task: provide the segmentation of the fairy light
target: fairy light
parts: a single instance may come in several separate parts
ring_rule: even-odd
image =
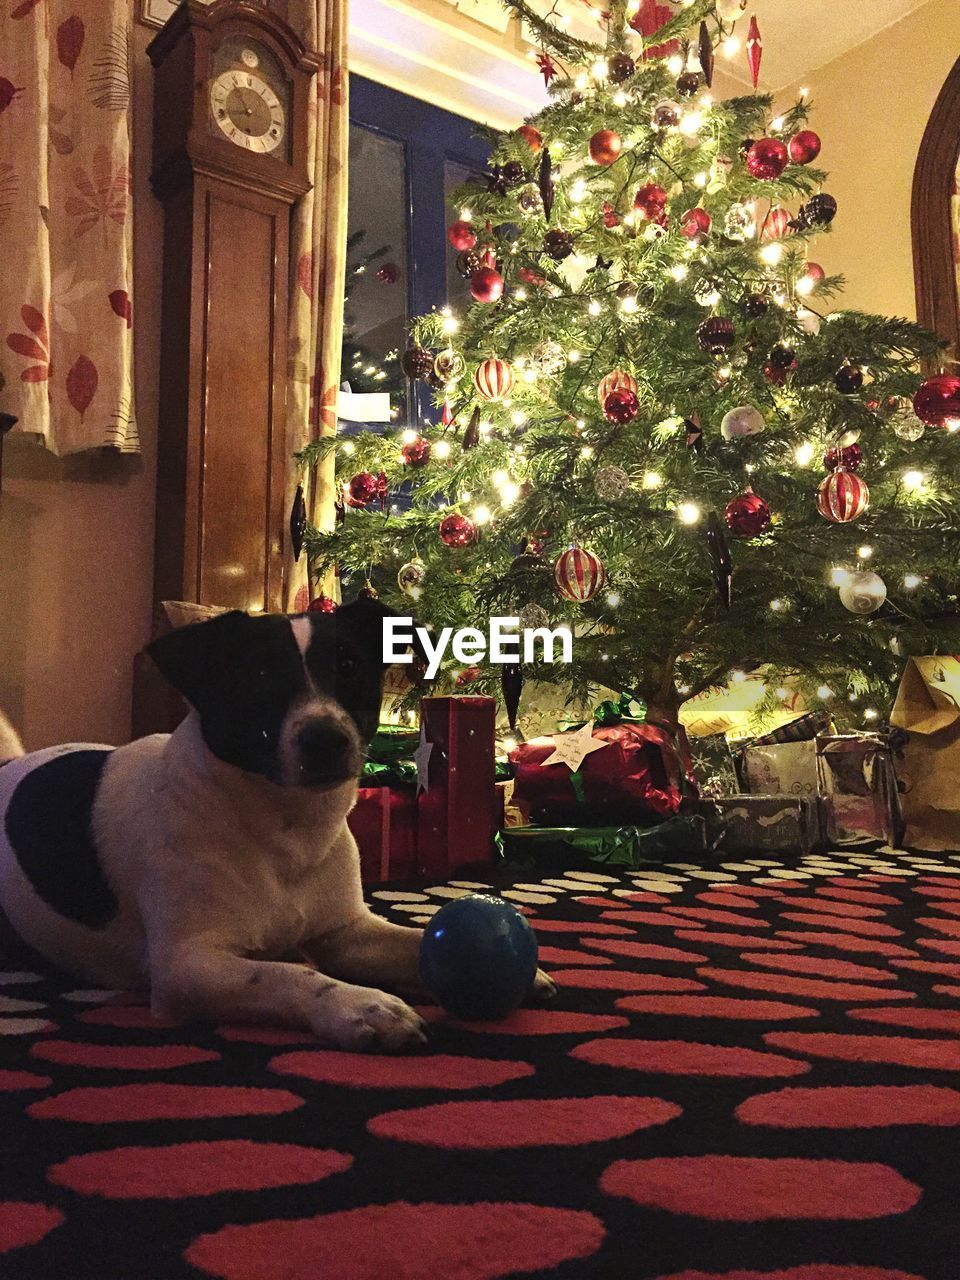
[[[732,366],[728,364],[723,366],[722,366],[717,370],[716,377],[718,382],[723,383],[729,380],[733,372]]]
[[[589,302],[587,309],[590,316],[600,316],[602,309],[602,305],[598,299],[594,299]]]
[[[775,689],[775,696],[781,701],[786,701],[789,696],[789,690],[782,686]]]
[[[747,674],[743,670],[737,669],[732,671],[730,676],[731,682],[737,684],[745,682],[747,678]]]
[[[960,418],[947,418],[944,423],[945,429],[950,433],[955,433],[960,430]]]
[[[461,220],[466,221],[470,221],[472,218],[472,210],[468,207],[461,207],[459,215]]]
[[[451,446],[449,442],[445,440],[439,440],[433,446],[433,455],[436,459],[443,460],[447,459],[450,455],[451,451]]]
[[[487,436],[492,430],[492,423],[488,420],[481,420],[478,424],[478,429],[481,436]]]
[[[404,445],[412,444],[419,439],[419,434],[417,430],[412,428],[407,428],[402,433],[401,440]]]
[[[496,488],[502,487],[510,478],[509,473],[503,469],[497,469],[492,474],[491,481]]]
[[[772,266],[778,265],[783,258],[784,250],[782,245],[774,241],[763,246],[759,253],[761,260],[766,264]]]
[[[626,106],[628,100],[626,94],[619,90],[613,97],[613,102],[615,106],[622,108]]]
[[[569,191],[569,199],[574,204],[582,202],[585,198],[587,194],[587,185],[584,179],[580,178],[574,182]]]
[[[785,119],[782,115],[773,119],[771,123],[771,130],[774,132],[779,132],[783,130],[785,123]]]
[[[448,315],[443,319],[442,330],[445,335],[451,335],[457,332],[460,327],[460,322],[454,315]]]
[[[811,442],[805,442],[797,447],[794,454],[794,458],[797,466],[802,467],[806,467],[810,465],[815,455],[815,445]]]
[[[682,282],[688,276],[688,267],[683,264],[677,264],[670,268],[669,274],[676,282]]]
[[[695,174],[693,181],[695,186],[701,189],[705,189],[709,181],[709,172],[702,171]]]
[[[608,78],[609,70],[607,59],[601,58],[594,63],[591,72],[594,79],[599,82],[603,82]]]
[[[920,586],[922,582],[922,578],[918,575],[910,573],[904,576],[902,583],[903,587],[907,590],[913,590]]]
[[[508,754],[516,750],[518,743],[518,739],[512,735],[508,735],[502,739],[502,744],[504,751]]]
[[[567,352],[567,358],[568,362],[573,364],[578,363],[581,357],[581,353],[577,349],[572,349]]]
[[[355,446],[351,441],[346,441],[342,446],[342,452],[348,456],[352,455],[355,451]]]
[[[672,54],[667,61],[667,68],[670,74],[675,77],[679,76],[682,72],[684,68],[684,60],[681,54]]]
[[[574,82],[575,88],[582,90],[586,88],[588,84],[588,78],[586,74],[580,72],[577,76]]]
[[[701,112],[696,110],[687,113],[682,117],[678,127],[681,134],[687,137],[694,137],[704,125],[704,117]]]
[[[862,560],[868,560],[874,555],[874,548],[869,545],[865,544],[858,547],[857,552],[858,558]]]
[[[810,91],[807,86],[803,86],[799,88],[799,97],[801,101],[805,101],[809,96]]]
[[[580,452],[580,456],[585,459],[591,459],[594,455],[594,450],[591,446],[587,445],[581,448]]]
[[[692,502],[682,502],[677,508],[677,515],[681,522],[686,525],[694,525],[700,520],[701,514],[699,506]]]
[[[636,313],[638,309],[638,303],[636,298],[633,294],[628,294],[620,300],[620,311],[624,314],[630,315]]]
[[[606,594],[605,599],[608,606],[612,608],[617,608],[621,602],[621,598],[618,593],[611,591]]]
[[[864,718],[871,721],[877,719],[879,714],[874,708],[867,708],[864,712]]]
[[[522,372],[523,381],[529,384],[534,384],[537,380],[538,374],[537,369],[531,366],[527,366]]]
[[[516,409],[511,414],[511,420],[514,426],[521,426],[525,424],[527,420],[527,414],[522,410]]]
[[[472,516],[474,523],[478,525],[484,525],[489,523],[492,518],[492,512],[488,506],[481,504],[474,509]]]
[[[742,46],[739,38],[735,35],[730,35],[722,42],[722,53],[728,59],[732,60],[739,52]]]
[[[917,470],[909,470],[903,473],[902,482],[905,490],[909,492],[919,492],[924,488],[925,480],[924,472]]]
[[[770,601],[769,608],[774,612],[782,612],[785,607],[785,603],[781,598],[776,598]]]
[[[527,292],[521,288],[514,291],[514,298],[518,301],[526,301],[527,297]]]
[[[662,477],[657,471],[645,471],[642,482],[644,488],[650,490],[654,490],[660,487],[662,483]]]
[[[520,487],[514,480],[508,480],[501,486],[500,493],[501,501],[504,506],[510,506],[516,501],[520,494]]]
[[[830,584],[838,588],[843,586],[849,581],[850,573],[849,569],[841,565],[833,565],[830,571]]]
[[[822,701],[826,701],[830,699],[834,696],[833,690],[828,685],[822,684],[816,689],[816,696]]]

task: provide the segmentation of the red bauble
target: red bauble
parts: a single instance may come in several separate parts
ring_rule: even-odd
[[[701,345],[713,356],[721,356],[733,345],[735,338],[735,328],[730,317],[714,316],[705,320],[697,329],[697,336]]]
[[[711,215],[704,209],[699,206],[686,210],[681,216],[680,223],[682,234],[689,239],[694,239],[701,235],[705,235],[709,233],[712,223]]]
[[[574,545],[559,556],[554,565],[554,581],[559,593],[567,599],[579,603],[586,603],[601,589],[606,579],[606,572],[602,561],[592,552]]]
[[[346,487],[346,499],[349,506],[357,508],[366,506],[378,496],[379,488],[379,481],[377,476],[369,472],[362,472],[353,476]]]
[[[543,139],[541,133],[534,127],[526,124],[519,127],[517,130],[518,135],[524,140],[533,152],[538,152],[542,149],[543,143]]]
[[[756,537],[763,533],[769,526],[771,519],[770,509],[765,501],[753,492],[752,488],[748,487],[745,491],[730,501],[725,508],[724,517],[727,528],[737,537]]]
[[[752,176],[760,180],[771,181],[780,177],[787,165],[789,158],[787,147],[780,139],[765,137],[754,142],[750,148],[746,160],[747,167]]]
[[[404,464],[413,467],[423,466],[429,461],[431,450],[430,442],[421,436],[417,436],[414,440],[404,443],[401,448],[401,454]]]
[[[634,207],[641,212],[644,217],[650,219],[657,219],[663,215],[667,200],[667,193],[661,185],[654,183],[648,183],[637,190],[634,200]]]
[[[521,267],[518,272],[518,276],[524,282],[534,287],[543,288],[547,283],[546,277],[540,272],[533,268],[527,267]]]
[[[474,385],[481,399],[491,402],[497,402],[509,395],[514,385],[514,375],[512,367],[508,361],[490,357],[479,365],[474,374]]]
[[[503,277],[493,268],[488,266],[481,268],[470,276],[470,291],[473,298],[479,303],[495,303],[502,297],[504,286]]]
[[[560,228],[554,228],[546,233],[543,244],[545,252],[555,261],[561,261],[568,257],[573,252],[574,242],[572,234],[567,230]]]
[[[338,604],[331,598],[321,594],[309,603],[307,611],[332,614],[337,610]]]
[[[817,501],[818,510],[823,517],[832,523],[851,523],[867,511],[869,504],[869,488],[858,474],[840,468],[824,479],[818,488]]]
[[[458,673],[455,683],[457,687],[463,687],[472,683],[480,677],[482,673],[480,666],[471,666],[464,669]]]
[[[472,224],[464,220],[457,220],[450,225],[447,232],[449,243],[459,252],[470,250],[474,248],[478,240],[477,232]]]
[[[769,212],[763,222],[761,230],[761,239],[765,241],[781,238],[786,235],[789,228],[790,216],[789,211],[779,206],[775,206]]]
[[[636,379],[628,372],[618,369],[614,369],[605,376],[598,385],[598,399],[602,408],[607,398],[612,392],[622,390],[631,391],[635,396],[638,392],[638,384]]]
[[[611,165],[619,156],[622,149],[622,138],[616,131],[608,129],[602,129],[593,134],[589,141],[589,152],[591,160],[598,165]]]
[[[459,548],[467,546],[476,541],[477,535],[477,528],[468,518],[458,513],[454,513],[444,518],[439,525],[439,536],[446,546],[453,548]]]
[[[914,412],[923,423],[933,426],[945,426],[949,422],[960,421],[960,376],[942,373],[924,381],[916,393],[913,402]]]
[[[764,375],[770,383],[776,386],[781,386],[785,385],[791,375],[798,366],[795,357],[789,366],[784,367],[780,367],[768,361],[763,367],[763,371]]]
[[[613,205],[606,201],[603,202],[603,220],[604,226],[608,229],[612,229],[620,224],[621,218]]]
[[[636,417],[639,407],[638,397],[634,391],[624,388],[611,391],[606,397],[603,403],[603,412],[608,421],[619,424],[624,424]]]
[[[856,471],[862,463],[862,448],[857,442],[839,449],[833,446],[823,457],[823,464],[825,468],[832,471],[840,467],[850,471]]]
[[[395,263],[387,262],[377,269],[375,274],[378,281],[384,284],[391,285],[396,283],[399,278],[399,268]]]
[[[795,164],[808,164],[817,158],[821,149],[821,139],[813,130],[802,130],[792,136],[789,142],[789,157]]]

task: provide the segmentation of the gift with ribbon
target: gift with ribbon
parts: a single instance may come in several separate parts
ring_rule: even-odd
[[[820,734],[815,741],[821,792],[827,797],[827,836],[831,846],[846,846],[877,842],[897,846],[904,842],[905,828],[893,757],[895,742],[887,733],[859,733],[851,735]]]
[[[535,821],[578,825],[659,822],[678,814],[683,796],[696,792],[688,769],[682,742],[665,727],[632,715],[630,695],[622,695],[619,701],[608,700],[597,707],[593,721],[571,727],[550,737],[535,738],[516,747],[509,757],[514,769],[514,801],[524,807]]]

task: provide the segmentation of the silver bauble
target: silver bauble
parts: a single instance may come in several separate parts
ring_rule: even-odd
[[[905,401],[901,406],[897,408],[889,420],[892,431],[898,438],[910,442],[914,442],[923,436],[925,429],[923,422],[916,415],[909,401]]]
[[[541,376],[549,377],[558,375],[566,366],[567,358],[563,348],[559,343],[551,340],[545,340],[538,345],[530,356],[530,363]]]
[[[597,470],[594,480],[594,487],[596,495],[604,501],[615,502],[622,500],[632,489],[632,484],[629,476],[621,467],[610,465]]]
[[[543,211],[542,199],[536,186],[528,185],[522,189],[518,197],[518,206],[520,211],[529,217],[539,214]]]
[[[671,100],[664,100],[657,103],[653,110],[651,117],[651,123],[655,129],[664,130],[677,127],[683,114],[683,109],[679,103]]]
[[[541,605],[530,603],[521,608],[518,613],[520,628],[526,630],[547,627],[550,621],[548,612]]]
[[[884,604],[887,596],[887,589],[882,577],[871,571],[855,571],[850,573],[839,589],[839,597],[841,602],[849,612],[859,615],[866,615],[874,612]]]
[[[717,0],[716,7],[717,15],[723,22],[735,22],[744,15],[747,7],[747,0]]]
[[[739,202],[732,205],[728,210],[724,219],[724,235],[729,239],[739,242],[745,241],[752,233],[754,226],[754,214],[748,205]]]
[[[721,421],[721,435],[724,440],[729,441],[737,438],[759,434],[765,430],[765,421],[761,413],[752,406],[739,406],[729,411]]]
[[[407,595],[415,598],[420,594],[420,590],[425,579],[427,570],[424,562],[418,558],[402,565],[398,572],[397,579],[398,586]]]

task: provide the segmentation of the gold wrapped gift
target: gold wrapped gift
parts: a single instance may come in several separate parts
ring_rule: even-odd
[[[909,731],[908,742],[896,766],[903,789],[902,803],[908,829],[906,840],[910,846],[932,850],[960,850],[960,656],[908,658],[891,717],[892,725]]]

